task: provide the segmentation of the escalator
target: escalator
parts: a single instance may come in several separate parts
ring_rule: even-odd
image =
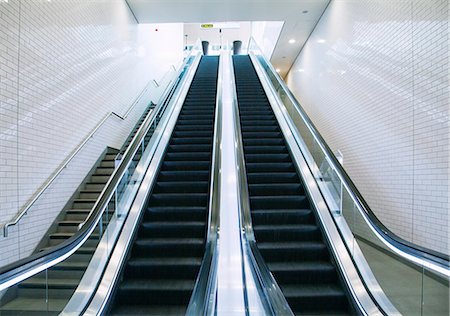
[[[241,127],[252,222],[258,248],[294,313],[300,315],[316,315],[320,314],[335,315],[355,314],[348,293],[340,276],[322,233],[315,209],[310,202],[303,183],[295,166],[277,121],[249,56],[233,56],[233,61]]]
[[[110,309],[110,314],[115,315],[131,314],[162,315],[184,315],[191,296],[204,253],[207,224],[213,135],[219,58],[214,56],[203,56],[200,62],[180,113],[164,157],[151,194],[147,201],[146,211],[143,215],[134,240]]]

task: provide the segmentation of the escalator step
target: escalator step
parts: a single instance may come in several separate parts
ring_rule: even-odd
[[[312,223],[313,221],[312,211],[309,209],[265,209],[263,210],[253,209],[252,214],[253,223],[256,225],[275,224],[295,224]]]
[[[127,279],[121,283],[117,297],[118,303],[145,305],[154,305],[152,304],[161,305],[187,305],[195,284],[195,280],[173,280],[169,279],[165,280],[151,280],[151,282],[145,280]]]
[[[203,220],[206,216],[207,208],[203,207],[171,206],[164,206],[162,207],[149,207],[145,215],[145,220],[162,221],[190,220],[197,221]]]
[[[201,238],[172,238],[160,239],[138,238],[135,242],[132,252],[132,255],[142,256],[146,254],[151,254],[158,257],[188,257],[195,256],[200,257],[203,255],[204,247],[204,240]]]
[[[269,184],[260,183],[256,184],[249,184],[249,193],[254,196],[267,195],[271,194],[276,195],[287,195],[300,194],[304,194],[304,190],[302,185],[298,183],[273,183]]]
[[[130,278],[166,279],[189,279],[187,278],[195,279],[201,264],[201,258],[181,257],[177,257],[149,258],[145,257],[141,258],[131,258],[127,264],[126,276]]]
[[[294,262],[273,262],[268,264],[269,268],[279,281],[285,284],[294,284],[299,283],[306,284],[327,283],[336,282],[336,274],[334,266],[330,262],[324,261],[311,261],[307,262],[301,261],[297,262],[293,261]]]

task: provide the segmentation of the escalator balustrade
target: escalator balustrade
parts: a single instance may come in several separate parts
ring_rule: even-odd
[[[215,56],[203,56],[194,77],[180,113],[149,199],[128,259],[126,263],[110,314],[184,315],[192,293],[204,253],[208,211],[211,164],[219,58]]]
[[[340,278],[321,231],[316,213],[310,202],[301,178],[295,166],[277,121],[249,56],[233,56],[235,76],[248,185],[252,222],[258,248],[285,296],[293,312],[298,315],[315,315],[319,314],[334,315],[354,314],[346,291]]]

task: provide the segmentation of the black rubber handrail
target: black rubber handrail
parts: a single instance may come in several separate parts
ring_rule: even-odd
[[[322,145],[326,155],[335,169],[349,189],[357,202],[367,215],[373,226],[379,234],[385,237],[387,241],[399,249],[416,257],[423,258],[443,266],[449,267],[449,255],[444,254],[437,251],[409,242],[398,236],[385,226],[377,217],[373,212],[347,173],[337,159],[325,141],[300,104],[281,78],[277,73],[273,71],[272,67],[265,61],[267,66],[287,95],[296,108],[301,114],[302,118],[318,142]]]

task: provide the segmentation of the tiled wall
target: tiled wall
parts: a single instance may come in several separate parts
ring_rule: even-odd
[[[287,76],[288,84],[319,130],[334,151],[339,150],[343,151],[345,168],[379,219],[400,236],[415,243],[443,253],[449,253],[449,52],[449,4],[447,0],[333,0]]]
[[[125,2],[121,0],[98,0],[94,1],[0,0],[0,225],[9,221],[104,117],[112,111],[123,115],[151,79],[160,79],[173,63],[180,62],[182,45],[182,26],[162,26],[157,30],[150,25],[138,25]],[[107,146],[119,148],[143,111],[143,106],[135,106],[125,121],[111,116],[50,188],[32,208],[20,223],[9,231],[9,237],[0,236],[0,266],[29,255],[43,234],[100,155]],[[155,39],[159,40],[158,45],[162,45],[161,39],[170,41],[179,36],[177,53],[172,52],[156,55]]]

